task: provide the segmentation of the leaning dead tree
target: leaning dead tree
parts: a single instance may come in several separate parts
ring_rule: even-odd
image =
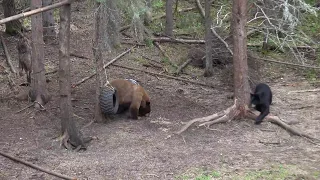
[[[61,130],[62,130],[63,137],[62,141],[64,146],[69,149],[73,147],[80,148],[85,148],[84,143],[75,124],[73,117],[73,113],[71,101],[71,92],[70,59],[70,30],[71,8],[71,4],[67,4],[62,6],[60,10],[60,21],[59,38],[60,42],[59,53],[59,72],[60,104]]]
[[[31,89],[29,95],[30,93],[31,100],[35,102],[35,107],[38,108],[43,108],[42,106],[46,104],[50,99],[50,96],[48,91],[47,90],[46,86],[46,82],[44,62],[44,46],[42,31],[43,33],[42,20],[42,15],[43,14],[40,13],[36,14],[31,17],[32,31],[32,62]],[[42,6],[42,1],[38,0],[32,0],[31,3],[31,8],[34,9],[41,8]]]
[[[176,134],[180,134],[189,128],[192,124],[197,123],[201,123],[197,126],[209,126],[218,123],[222,123],[230,121],[236,118],[246,118],[255,119],[259,115],[256,111],[252,111],[248,108],[250,91],[248,79],[247,49],[246,34],[246,26],[247,0],[233,0],[232,14],[233,34],[233,54],[234,82],[234,104],[230,107],[225,110],[206,117],[197,118],[189,121],[186,125],[182,127],[180,131],[176,132]],[[291,127],[287,124],[282,121],[277,117],[269,115],[264,120],[280,126],[288,131],[294,135],[305,137],[312,140],[319,140],[312,137]]]

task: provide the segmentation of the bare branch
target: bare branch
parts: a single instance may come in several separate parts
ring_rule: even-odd
[[[13,65],[12,64],[10,56],[6,45],[4,39],[2,35],[1,36],[1,40],[3,47],[6,57],[6,60],[11,71],[15,74],[17,73]]]
[[[181,78],[168,75],[164,74],[157,73],[141,69],[130,67],[114,64],[111,65],[113,66],[123,68],[131,70],[139,71],[150,74],[155,76],[159,76],[171,79],[173,79],[181,81],[195,84],[208,87],[212,87],[216,88],[218,87],[214,85],[209,83],[204,83],[197,81],[190,80]]]
[[[276,116],[274,116],[268,115],[264,121],[267,121],[277,125],[294,135],[295,135],[307,138],[311,140],[315,140],[319,142],[320,142],[320,140],[310,136],[309,135],[305,133],[295,129],[289,125],[282,121]],[[247,110],[247,117],[254,120],[259,114],[259,112],[255,111]]]
[[[128,53],[135,47],[137,46],[135,44],[134,46],[124,52],[120,54],[116,57],[103,66],[104,69],[114,62],[119,59],[123,56]],[[81,84],[88,80],[96,75],[96,72],[94,73],[89,76],[84,78],[76,83],[72,85],[73,88],[80,85]]]
[[[46,173],[63,179],[70,180],[76,180],[77,178],[67,176],[57,173],[53,172],[49,170],[33,164],[29,162],[23,160],[16,157],[14,157],[6,153],[0,151],[0,155],[1,155],[8,158],[12,160],[20,163],[23,164],[32,168]]]

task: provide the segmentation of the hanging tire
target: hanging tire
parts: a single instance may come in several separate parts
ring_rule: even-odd
[[[119,106],[119,100],[117,95],[117,91],[109,88],[103,87],[100,92],[99,101],[100,99],[100,106],[101,110],[104,114],[109,115],[116,114],[118,110]]]

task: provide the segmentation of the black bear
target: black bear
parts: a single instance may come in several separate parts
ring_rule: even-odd
[[[250,105],[255,105],[255,109],[260,112],[260,114],[256,119],[255,125],[256,124],[260,124],[265,117],[269,114],[269,108],[272,102],[272,93],[270,88],[267,84],[261,83],[257,85],[253,94],[251,93],[250,92],[251,100]]]

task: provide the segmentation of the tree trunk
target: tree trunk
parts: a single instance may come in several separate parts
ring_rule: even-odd
[[[173,0],[166,0],[166,18],[165,33],[166,35],[172,37],[173,35],[173,24],[174,26],[173,17],[173,7],[172,9],[173,4]]]
[[[212,23],[210,14],[211,0],[205,0],[205,36],[206,54],[206,59],[204,76],[208,77],[213,75],[213,71],[212,50],[213,40],[212,36],[211,27]]]
[[[3,0],[2,4],[4,12],[4,17],[6,18],[11,16],[16,15],[16,10],[14,0]],[[20,21],[19,20],[16,20],[12,21],[5,23],[6,29],[5,33],[6,32],[8,34],[13,35],[17,34],[17,31],[22,31],[22,26]]]
[[[56,35],[54,25],[55,23],[53,14],[54,10],[50,10],[42,13],[43,15],[43,27],[44,29],[43,34],[45,41],[54,38]],[[50,5],[52,5],[53,1],[54,0],[43,0],[43,7]]]
[[[233,43],[234,47],[233,50],[234,56],[233,54],[234,77],[234,89],[235,97],[238,101],[238,108],[240,111],[240,116],[244,116],[246,112],[246,108],[249,103],[249,96],[250,92],[248,78],[247,50],[246,33],[245,25],[246,25],[247,0],[233,0],[232,14],[233,14],[232,18],[233,24]]]
[[[147,26],[149,26],[152,20],[152,4],[151,0],[146,0],[146,10],[144,16],[144,24]]]
[[[32,88],[30,93],[31,95],[31,99],[36,101],[35,106],[36,108],[40,108],[40,106],[44,105],[50,100],[50,96],[46,88],[46,81],[45,74],[44,61],[43,63],[44,57],[44,49],[42,21],[42,15],[43,14],[39,13],[38,14],[32,15],[31,19],[32,31],[32,65],[31,86]],[[31,0],[31,8],[34,9],[42,7],[42,3],[41,0]]]
[[[101,37],[104,37],[103,33],[105,30],[103,24],[102,25],[103,19],[102,21],[103,14],[102,3],[98,2],[96,2],[96,6],[97,10],[95,20],[95,35],[93,45],[93,52],[96,63],[96,89],[95,110],[95,121],[97,122],[101,122],[105,121],[105,117],[102,113],[100,106],[99,95],[100,95],[100,91],[104,84],[102,81],[104,80],[103,76],[104,76],[102,67],[103,67],[102,51],[103,47]]]
[[[70,25],[71,7],[70,3],[60,8],[60,21],[59,38],[60,42],[59,53],[59,76],[60,98],[60,106],[62,135],[63,134],[67,135],[63,141],[68,142],[75,147],[84,147],[83,141],[79,135],[79,132],[75,124],[73,117],[73,112],[71,102],[71,92],[70,69]]]

